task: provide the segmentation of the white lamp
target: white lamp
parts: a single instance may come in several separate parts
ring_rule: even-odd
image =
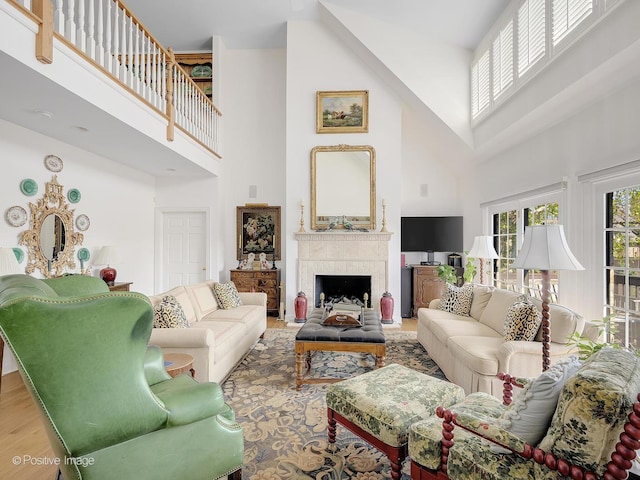
[[[562,225],[538,225],[526,227],[523,244],[518,255],[512,264],[512,268],[540,270],[542,278],[542,317],[543,347],[543,372],[549,369],[549,333],[550,329],[549,314],[549,270],[584,270],[584,268],[572,253],[567,243]]]
[[[466,256],[473,258],[478,258],[480,261],[480,283],[483,284],[484,264],[484,259],[498,259],[499,257],[493,245],[493,236],[476,236],[472,247]]]
[[[0,247],[0,276],[5,275],[16,274],[21,273],[19,264],[17,260],[16,256],[12,248]]]
[[[114,285],[117,273],[115,269],[111,265],[119,262],[120,258],[116,247],[112,245],[103,246],[96,255],[93,263],[96,265],[105,265],[107,266],[100,271],[100,278],[105,281],[109,285]]]

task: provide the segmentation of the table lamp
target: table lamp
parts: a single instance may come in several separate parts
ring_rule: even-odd
[[[499,257],[493,245],[493,236],[476,236],[472,247],[466,256],[473,258],[478,258],[480,261],[480,284],[484,284],[483,278],[484,276],[484,259],[498,259]]]
[[[584,270],[584,268],[574,256],[567,243],[562,225],[553,225],[543,225],[529,226],[525,228],[524,242],[515,260],[511,265],[511,268],[539,270],[542,278],[542,319],[543,347],[543,371],[548,370],[550,364],[549,355],[549,334],[550,330],[549,311],[550,290],[549,270]]]
[[[100,270],[100,278],[108,284],[106,285],[114,285],[117,273],[115,268],[110,265],[119,262],[119,255],[115,246],[110,245],[108,246],[103,246],[96,255],[93,263],[96,265],[107,265]]]
[[[12,248],[0,247],[0,276],[5,275],[16,274],[21,273],[19,264],[17,260],[16,256]]]

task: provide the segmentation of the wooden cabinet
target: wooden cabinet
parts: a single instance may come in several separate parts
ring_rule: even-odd
[[[211,100],[213,88],[213,68],[212,53],[189,53],[175,54],[175,59],[190,77]]]
[[[280,304],[280,269],[264,270],[239,270],[235,269],[230,271],[230,278],[234,283],[239,292],[263,292],[267,294],[267,312],[278,315]]]
[[[428,308],[430,300],[440,298],[444,290],[444,282],[438,277],[437,266],[433,266],[413,265],[413,317],[417,316],[418,308]]]

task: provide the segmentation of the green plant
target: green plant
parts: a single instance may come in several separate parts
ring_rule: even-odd
[[[595,341],[576,332],[573,333],[568,339],[568,344],[576,347],[580,359],[585,360],[593,354],[606,347],[621,348],[619,344],[606,341],[609,339],[614,337],[616,326],[616,324],[611,322],[611,317],[606,317],[601,320],[593,322],[597,329],[597,340]]]
[[[472,257],[468,257],[465,266],[465,270],[463,276],[465,283],[472,283],[477,271],[476,272],[475,259]]]
[[[457,284],[457,280],[455,268],[449,265],[439,265],[437,268],[438,277],[445,282],[455,285]]]

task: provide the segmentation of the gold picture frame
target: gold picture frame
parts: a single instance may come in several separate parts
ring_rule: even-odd
[[[360,91],[317,91],[316,96],[316,133],[368,133],[368,90],[362,90]]]
[[[254,205],[237,206],[237,244],[236,248],[237,256],[237,260],[243,260],[247,254],[253,253],[257,255],[264,252],[270,260],[281,260],[281,206]]]

